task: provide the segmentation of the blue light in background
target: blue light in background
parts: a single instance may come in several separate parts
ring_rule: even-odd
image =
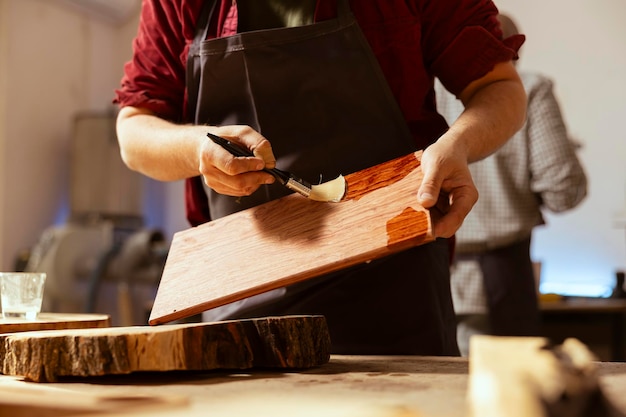
[[[544,294],[553,293],[565,296],[584,297],[592,297],[605,298],[610,297],[613,291],[613,287],[605,284],[582,283],[562,282],[555,281],[557,282],[549,282],[541,283],[540,288],[540,292]]]
[[[157,228],[162,229],[165,224],[165,206],[164,202],[167,197],[165,193],[164,183],[160,182],[147,177],[142,178],[142,184],[143,196],[142,207],[144,218],[144,223],[146,227]]]
[[[69,198],[67,194],[67,190],[64,189],[61,195],[58,200],[58,205],[53,221],[53,225],[57,226],[66,224],[71,212],[70,207]]]
[[[554,293],[566,296],[587,297],[610,297],[615,287],[616,279],[615,277],[616,271],[601,260],[590,258],[573,260],[564,258],[560,259],[555,258],[549,262],[542,262],[542,266],[540,288],[540,293]]]
[[[531,251],[532,259],[541,263],[541,272],[540,293],[554,293],[574,297],[609,297],[613,292],[616,281],[616,273],[623,268],[622,262],[617,261],[622,259],[623,235],[617,231],[611,239],[599,238],[595,235],[591,234],[582,227],[574,228],[564,223],[568,216],[545,215],[549,226],[545,227],[538,227],[534,233]]]

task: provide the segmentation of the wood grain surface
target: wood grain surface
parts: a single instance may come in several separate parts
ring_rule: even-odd
[[[18,375],[35,382],[54,381],[63,376],[95,376],[125,374],[150,371],[192,371],[222,369],[277,368],[307,368],[321,365],[327,362],[330,356],[330,338],[324,316],[286,316],[208,323],[175,324],[157,327],[146,326],[28,332],[0,335],[0,361],[2,373],[6,375]]]
[[[81,314],[59,313],[40,313],[36,319],[32,320],[8,318],[0,318],[0,334],[17,332],[47,330],[72,329],[110,327],[110,316],[102,314]]]
[[[169,253],[150,317],[149,324],[160,324],[197,314],[205,310],[391,254],[398,251],[434,240],[430,212],[418,204],[416,196],[422,178],[420,151],[346,176],[347,194],[340,203],[315,202],[294,194],[175,234]]]

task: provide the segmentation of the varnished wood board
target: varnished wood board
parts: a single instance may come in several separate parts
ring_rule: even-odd
[[[110,327],[110,316],[102,314],[80,314],[58,313],[40,313],[36,319],[31,320],[8,318],[0,318],[0,334],[17,332],[47,330],[72,329]]]
[[[27,332],[0,335],[0,369],[3,374],[22,376],[29,380],[38,382],[53,381],[62,376],[99,376],[151,371],[169,371],[265,368],[305,368],[322,365],[328,361],[330,356],[330,338],[324,316],[286,316],[206,323],[176,324],[157,327],[145,326]]]
[[[434,240],[430,212],[417,203],[417,191],[422,179],[420,151],[346,176],[347,194],[340,203],[315,202],[294,194],[178,233],[174,236],[150,317],[149,324],[159,324],[197,314],[205,310],[391,254],[398,251]]]

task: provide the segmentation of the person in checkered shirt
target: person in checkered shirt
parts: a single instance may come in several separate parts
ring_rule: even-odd
[[[475,334],[488,334],[508,336],[537,336],[540,329],[537,285],[530,254],[531,235],[534,228],[545,223],[541,210],[558,213],[574,208],[585,198],[587,191],[587,178],[576,153],[576,145],[570,138],[553,90],[553,80],[541,74],[519,71],[528,97],[527,119],[525,124],[506,144],[490,157],[470,165],[472,177],[479,192],[479,200],[457,232],[456,258],[451,270],[451,283],[454,307],[458,322],[457,336],[461,354],[469,355],[469,337]],[[463,110],[462,103],[449,93],[438,83],[436,87],[438,109],[450,125]],[[501,14],[500,19],[505,38],[519,32],[512,18]]]

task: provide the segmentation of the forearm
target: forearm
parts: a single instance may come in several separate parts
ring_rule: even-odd
[[[517,74],[511,64],[500,64],[494,71],[487,76],[487,81],[482,80],[480,85],[470,86],[462,93],[460,98],[464,102],[465,110],[452,125],[447,133],[442,136],[438,142],[446,148],[462,154],[470,163],[484,158],[492,153],[502,145],[522,127],[525,118],[526,104],[526,94]]]
[[[231,125],[227,126],[179,125],[163,120],[147,110],[133,107],[124,107],[118,115],[117,130],[122,158],[128,167],[152,178],[164,181],[173,181],[202,175],[205,184],[217,192],[225,195],[238,196],[251,195],[260,185],[273,183],[275,178],[262,169],[275,167],[275,158],[268,140],[248,126]],[[207,138],[208,132],[227,138],[252,151],[255,156],[245,157],[236,157]]]
[[[432,207],[437,203],[441,193],[447,194],[450,207],[445,216],[438,220],[434,226],[435,236],[450,237],[455,233],[477,200],[478,194],[469,172],[468,163],[484,158],[496,150],[503,144],[523,125],[526,105],[526,95],[522,84],[511,62],[496,65],[493,71],[472,83],[459,95],[465,106],[465,110],[452,125],[449,130],[434,143],[424,150],[422,157],[422,169],[424,176],[418,192],[418,201],[426,208]]]
[[[183,126],[174,124],[162,119],[143,109],[132,107],[125,107],[120,110],[117,121],[117,132],[122,158],[126,165],[131,169],[158,180],[167,181],[178,180],[199,175],[199,158],[202,142],[206,140],[206,127],[189,125]]]

